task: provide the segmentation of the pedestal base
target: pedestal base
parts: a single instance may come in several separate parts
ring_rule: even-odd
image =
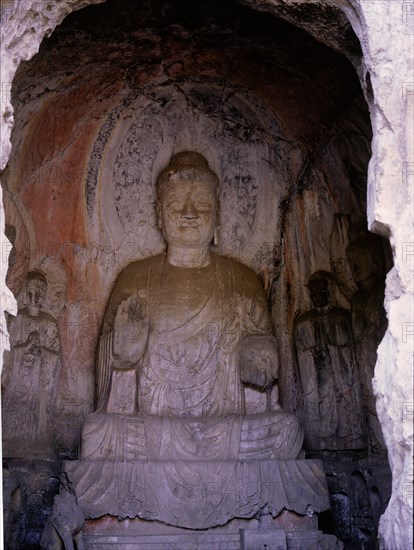
[[[317,514],[329,508],[328,492],[321,462],[317,460],[199,461],[111,461],[84,460],[64,463],[66,476],[87,521],[83,531],[86,550],[144,550],[148,549],[159,550],[264,550],[313,550],[317,549],[336,550],[341,547],[318,531]]]
[[[240,550],[260,550],[264,549],[269,550],[287,550],[286,533],[284,529],[268,529],[264,530],[240,529]]]
[[[176,461],[137,461],[131,462],[82,460],[64,463],[64,469],[84,516],[91,519],[109,515],[122,519],[131,518],[159,521],[167,525],[190,529],[205,529],[227,524],[233,518],[248,519],[259,517],[265,507],[274,518],[284,510],[288,510],[304,516],[325,511],[330,506],[326,482],[321,462],[316,460],[222,461],[218,462]]]
[[[88,520],[83,531],[83,538],[86,550],[151,550],[264,550],[338,550],[342,550],[342,544],[334,537],[322,534],[317,528],[317,516],[305,517],[284,510],[278,517],[272,518],[267,522],[266,529],[262,529],[259,521],[255,519],[247,520],[234,519],[224,526],[220,526],[206,530],[189,530],[165,525],[155,521],[147,521],[138,519],[118,521],[115,517],[107,516],[94,520]]]

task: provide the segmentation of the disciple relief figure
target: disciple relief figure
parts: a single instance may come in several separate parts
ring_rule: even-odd
[[[353,332],[355,336],[357,357],[361,370],[364,402],[368,415],[370,447],[375,454],[385,454],[386,450],[381,427],[378,420],[372,383],[377,355],[377,350],[387,327],[387,320],[383,304],[385,287],[384,276],[384,255],[380,237],[360,231],[358,237],[351,242],[347,248],[346,252],[358,290],[353,294],[351,302],[351,308]]]
[[[203,156],[194,152],[184,152],[176,155],[157,181],[159,225],[167,243],[166,253],[135,262],[124,269],[118,277],[109,300],[99,340],[97,368],[96,412],[87,418],[83,429],[81,452],[82,459],[132,460],[136,459],[195,460],[214,460],[264,458],[296,458],[301,451],[303,435],[297,419],[282,411],[278,405],[270,407],[270,392],[278,377],[278,353],[263,289],[256,274],[243,264],[211,252],[211,246],[217,225],[219,181]],[[246,387],[267,396],[267,404],[258,414],[245,414],[252,409],[247,402],[250,394]]]
[[[26,307],[19,310],[16,317],[11,319],[8,325],[11,346],[10,363],[3,376],[3,445],[5,456],[18,458],[27,457],[40,457],[53,455],[54,442],[52,422],[53,416],[52,411],[60,365],[60,345],[57,324],[52,316],[42,311],[47,288],[47,282],[45,277],[39,270],[28,273],[26,284]]]
[[[358,367],[355,355],[350,313],[344,309],[334,307],[330,295],[331,275],[320,270],[309,278],[308,286],[314,309],[300,316],[295,323],[294,335],[300,379],[302,388],[305,437],[305,447],[310,450],[357,450],[366,448],[364,412]]]

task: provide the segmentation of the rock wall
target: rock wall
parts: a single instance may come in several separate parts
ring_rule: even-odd
[[[412,526],[412,488],[413,482],[412,459],[413,447],[412,400],[413,390],[411,370],[413,351],[413,339],[412,335],[414,263],[411,255],[413,230],[413,194],[412,157],[414,133],[413,128],[413,98],[412,89],[413,61],[406,54],[412,41],[412,11],[407,10],[408,3],[376,2],[360,4],[358,24],[349,13],[350,20],[360,40],[364,55],[365,87],[370,109],[373,132],[372,155],[369,167],[368,182],[368,218],[371,229],[389,237],[393,251],[394,267],[387,277],[385,305],[389,322],[388,330],[379,348],[374,383],[377,399],[377,407],[388,451],[393,477],[392,497],[385,513],[380,522],[380,535],[383,547],[397,549],[412,545],[412,529],[405,530],[405,526]],[[384,51],[384,35],[390,43]],[[397,197],[393,191],[394,185],[399,189]]]
[[[382,518],[380,534],[385,548],[403,548],[410,543],[407,532],[412,510],[410,459],[412,451],[412,391],[408,384],[412,338],[412,186],[412,166],[408,154],[413,132],[402,123],[413,107],[405,45],[410,40],[409,13],[404,2],[317,3],[281,2],[254,2],[254,8],[269,11],[302,27],[353,62],[364,88],[374,133],[368,183],[368,206],[365,202],[364,175],[370,152],[370,127],[352,68],[326,49],[309,43],[291,27],[281,27],[278,41],[271,32],[259,41],[260,22],[249,31],[242,44],[229,23],[216,34],[214,46],[209,25],[193,37],[185,25],[177,26],[167,41],[158,32],[139,31],[131,48],[127,25],[100,37],[90,35],[84,18],[72,19],[76,33],[59,29],[32,63],[22,63],[14,81],[16,118],[11,156],[8,138],[13,122],[10,100],[11,84],[2,89],[2,140],[5,144],[2,169],[8,160],[5,200],[9,227],[24,227],[14,245],[18,258],[8,279],[17,297],[22,294],[25,272],[35,266],[48,274],[49,290],[45,309],[54,315],[60,328],[66,366],[60,381],[60,449],[75,450],[82,417],[92,408],[93,357],[102,311],[114,276],[128,262],[148,254],[142,242],[163,249],[155,229],[155,215],[150,206],[154,175],[174,149],[187,147],[191,142],[208,151],[213,139],[220,144],[220,154],[211,149],[209,161],[224,180],[222,200],[222,251],[243,260],[260,274],[272,304],[276,336],[283,342],[281,393],[285,408],[295,410],[299,403],[291,336],[295,317],[311,307],[304,285],[316,269],[331,269],[334,214],[351,215],[355,223],[367,209],[370,226],[392,241],[394,266],[387,279],[388,330],[380,348],[375,379],[378,409],[393,473],[393,491],[390,505]],[[33,56],[42,41],[70,12],[96,2],[35,2],[3,3],[2,42],[2,82],[11,82],[20,62]],[[124,171],[131,145],[138,135],[139,142],[162,151],[154,164],[145,164],[148,155],[139,148],[141,173]],[[134,236],[128,223],[133,195],[127,179],[138,177],[143,183],[140,200],[142,222]],[[314,52],[314,62],[308,67],[301,65],[299,41]],[[114,150],[114,143],[121,143],[110,163],[111,173],[98,159]],[[346,280],[336,300],[345,308],[350,306]],[[145,117],[160,121],[159,133],[148,134]],[[266,207],[279,213],[274,226],[264,224]],[[4,287],[5,310],[16,312],[11,293]],[[397,83],[389,63],[397,58],[402,80]],[[384,32],[399,36],[384,53]],[[213,98],[225,89],[230,101],[224,106]],[[166,104],[170,107],[170,129],[162,127]],[[363,52],[362,59],[347,18],[358,36]],[[190,115],[193,121],[184,128],[179,123]],[[294,75],[286,68],[291,66],[300,67]],[[272,134],[274,144],[260,137]],[[399,186],[397,200],[391,181]],[[282,303],[275,303],[274,296],[284,296]],[[284,81],[283,91],[272,83]],[[226,121],[217,131],[217,120]],[[137,91],[146,99],[137,101]],[[114,180],[125,183],[110,187]],[[320,226],[330,228],[321,235]],[[317,87],[323,81],[326,92]]]

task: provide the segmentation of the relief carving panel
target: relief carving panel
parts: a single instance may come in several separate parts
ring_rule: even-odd
[[[32,271],[27,276],[25,288],[27,305],[19,310],[15,318],[10,318],[8,326],[10,335],[11,348],[10,359],[2,378],[3,394],[3,447],[5,456],[16,458],[53,456],[55,451],[55,438],[53,422],[56,414],[54,409],[57,387],[60,371],[60,340],[56,319],[42,310],[47,290],[47,279],[41,271]]]
[[[216,247],[223,254],[240,259],[260,272],[271,272],[275,245],[279,231],[279,218],[273,215],[288,184],[287,167],[283,161],[287,148],[281,137],[277,122],[269,111],[242,89],[227,89],[224,96],[219,82],[199,79],[179,86],[149,87],[141,96],[132,94],[116,112],[110,114],[95,142],[88,171],[86,190],[87,208],[91,240],[102,249],[112,251],[112,260],[104,269],[109,285],[119,267],[131,261],[160,252],[166,247],[157,227],[155,204],[155,182],[158,174],[174,152],[191,148],[202,151],[222,181],[220,201],[220,218],[217,232]],[[275,148],[269,140],[271,135],[280,140]]]
[[[312,275],[308,283],[308,287],[314,308],[297,319],[295,326],[295,340],[303,400],[306,448],[310,450],[359,450],[367,448],[365,417],[358,365],[355,350],[355,344],[352,329],[350,312],[333,304],[330,287],[334,284],[330,273],[321,271]]]

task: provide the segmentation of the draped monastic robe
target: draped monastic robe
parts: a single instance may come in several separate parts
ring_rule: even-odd
[[[328,306],[323,308],[317,308],[301,316],[295,324],[295,340],[300,379],[303,395],[303,407],[306,448],[314,450],[329,450],[362,449],[366,448],[366,433],[358,365],[356,359],[349,311],[342,309]]]
[[[34,456],[53,456],[54,448],[53,407],[60,368],[60,344],[57,324],[53,317],[42,311],[37,315],[30,314],[29,309],[23,308],[9,323],[11,350],[10,372],[3,396],[3,440],[5,456],[21,457]]]
[[[180,268],[168,263],[166,255],[162,254],[132,264],[122,271],[115,284],[104,320],[99,344],[97,372],[97,413],[86,421],[83,432],[82,455],[118,458],[127,455],[135,458],[192,459],[220,459],[237,458],[242,455],[249,459],[256,451],[261,456],[274,456],[275,452],[294,459],[301,447],[301,431],[295,419],[281,411],[244,419],[244,390],[238,363],[239,344],[251,335],[271,335],[271,324],[263,289],[257,276],[247,267],[231,259],[213,254],[209,265],[201,268]],[[139,361],[119,368],[113,353],[114,321],[119,306],[133,294],[138,297],[140,311],[149,321],[150,331],[145,353]]]

